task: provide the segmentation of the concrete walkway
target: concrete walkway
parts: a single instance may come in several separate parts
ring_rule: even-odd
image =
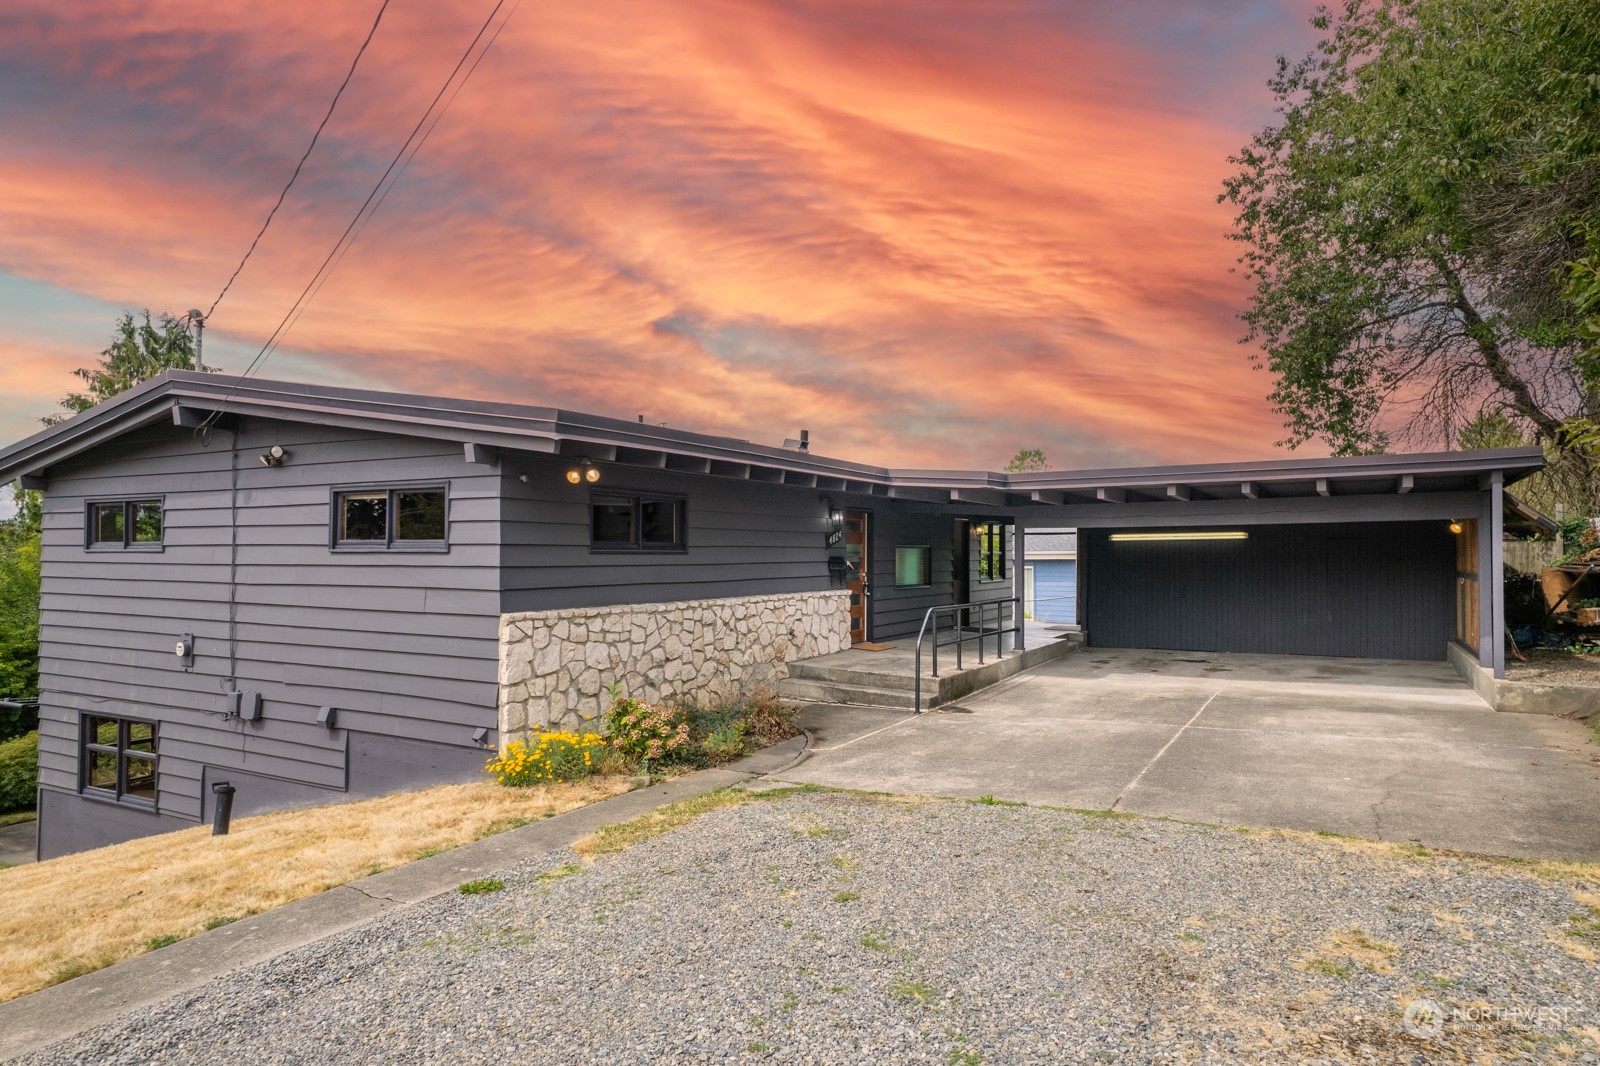
[[[9,826],[0,827],[0,864],[15,866],[34,862],[36,855],[36,839],[37,821],[33,820]]]
[[[1290,657],[1089,649],[921,717],[862,709],[811,707],[804,720],[817,739],[809,760],[783,775],[788,780],[870,790],[1003,799],[1084,809],[1116,809],[1204,822],[1328,831],[1507,856],[1600,860],[1600,751],[1581,724],[1544,716],[1493,713],[1443,664]]]

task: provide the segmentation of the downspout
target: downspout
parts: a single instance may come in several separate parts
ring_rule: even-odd
[[[229,665],[226,690],[237,690],[237,578],[239,541],[238,534],[238,521],[239,505],[238,496],[239,470],[238,429],[233,427],[230,431],[230,550],[228,592],[228,631]],[[242,755],[243,736],[241,731],[241,751]]]

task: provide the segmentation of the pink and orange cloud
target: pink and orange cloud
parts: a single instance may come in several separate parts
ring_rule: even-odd
[[[1042,446],[1058,466],[1268,456],[1281,428],[1262,398],[1270,386],[1236,343],[1246,291],[1230,272],[1229,215],[1214,202],[1229,154],[1270,114],[1263,82],[1275,52],[1306,47],[1305,11],[1260,0],[1232,6],[1152,2],[1131,15],[1107,4],[703,0],[591,0],[585,4],[523,5],[351,251],[263,371],[416,391],[527,400],[768,441],[809,426],[819,452],[893,465],[997,466],[1019,447]],[[46,0],[14,0],[0,19],[0,271],[105,305],[175,311],[210,304],[287,177],[377,6],[177,0],[99,5],[92,17]],[[237,370],[274,328],[427,104],[491,5],[394,2],[305,172],[207,331],[212,361]],[[8,439],[31,431],[29,403],[47,409],[104,340],[32,321],[23,308],[0,361],[0,427]]]

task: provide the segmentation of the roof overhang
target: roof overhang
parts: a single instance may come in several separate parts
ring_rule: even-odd
[[[1523,540],[1539,536],[1554,536],[1560,533],[1560,525],[1510,493],[1503,493],[1503,529],[1506,534]]]
[[[137,429],[164,421],[197,429],[220,411],[234,418],[267,418],[458,442],[470,462],[493,462],[498,452],[544,454],[895,499],[968,504],[974,509],[1095,504],[1165,503],[1476,491],[1497,474],[1507,486],[1541,468],[1545,461],[1538,447],[1494,450],[1015,474],[966,470],[893,469],[835,459],[804,451],[553,408],[239,378],[184,371],[171,371],[0,451],[0,484],[19,478],[38,485],[52,466]]]

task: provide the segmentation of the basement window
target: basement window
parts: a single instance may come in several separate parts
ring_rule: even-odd
[[[596,493],[591,496],[591,549],[596,552],[649,551],[685,551],[685,502],[682,498],[649,494],[608,493]]]
[[[164,527],[163,499],[158,498],[146,499],[91,502],[88,506],[86,524],[86,547],[95,550],[162,550]]]
[[[81,731],[81,787],[84,794],[153,808],[157,802],[157,725],[153,723],[130,719],[94,715],[83,717]]]
[[[437,486],[381,488],[340,491],[334,494],[332,522],[332,547],[340,549],[375,550],[441,550],[447,547],[447,500],[445,488]]]

